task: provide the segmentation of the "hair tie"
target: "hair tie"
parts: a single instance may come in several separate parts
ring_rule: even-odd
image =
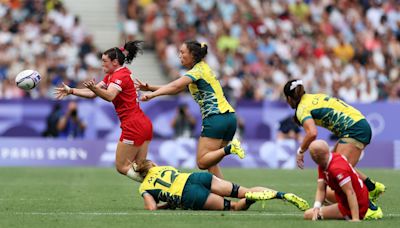
[[[205,42],[201,42],[203,43],[200,43],[201,48],[204,48],[207,44]]]
[[[295,80],[297,81],[293,81],[290,86],[290,90],[296,89],[295,88],[299,85],[303,85],[303,81],[301,80]]]
[[[122,52],[126,50],[125,49],[124,47],[119,47],[119,48]]]

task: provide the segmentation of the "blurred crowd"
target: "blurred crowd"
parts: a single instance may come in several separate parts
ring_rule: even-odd
[[[283,99],[281,91],[285,82],[292,78],[302,78],[308,93],[323,92],[343,99],[348,102],[359,102],[366,103],[382,100],[399,102],[400,96],[400,0],[394,0],[232,0],[119,0],[119,28],[122,40],[144,39],[148,48],[154,48],[165,72],[172,80],[184,73],[179,60],[179,47],[185,40],[192,39],[208,43],[209,53],[206,60],[218,76],[226,94],[234,104],[236,99],[277,100]],[[84,80],[94,77],[98,79],[102,76],[99,50],[94,46],[92,36],[86,32],[78,17],[68,11],[60,0],[0,0],[0,98],[54,98],[53,87],[58,85],[63,81],[72,86],[77,86]],[[43,77],[39,88],[26,93],[15,87],[14,79],[17,73],[25,69],[36,69]]]
[[[6,99],[26,97],[37,98],[54,98],[53,92],[53,88],[60,85],[62,81],[74,87],[82,81],[91,78],[101,76],[101,63],[99,57],[98,51],[94,45],[92,36],[87,34],[78,17],[74,15],[66,9],[61,1],[57,0],[0,0],[0,99]],[[21,71],[27,69],[35,69],[43,76],[38,88],[29,92],[25,92],[15,86],[15,76]]]
[[[350,103],[355,102],[369,103],[380,100],[400,101],[400,0],[272,0],[268,1],[256,0],[120,0],[121,39],[142,37],[151,48],[155,48],[165,71],[172,80],[178,77],[185,71],[181,67],[179,59],[179,47],[184,40],[193,39],[208,43],[209,53],[206,60],[219,77],[227,96],[232,99],[277,100],[282,99],[282,87],[289,78],[302,78],[308,93],[322,92],[341,98]]]

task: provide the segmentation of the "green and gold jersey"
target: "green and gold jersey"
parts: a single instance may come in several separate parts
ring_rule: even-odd
[[[171,166],[158,166],[150,169],[147,175],[140,186],[139,189],[140,194],[143,196],[146,192],[152,195],[158,204],[159,201],[166,202],[172,207],[180,207],[182,197],[182,193],[190,173],[180,173],[178,170]]]
[[[329,130],[333,133],[338,137],[347,137],[346,135],[349,129],[356,123],[362,119],[366,119],[358,110],[347,104],[343,101],[337,98],[331,97],[325,94],[304,94],[301,99],[296,111],[296,116],[302,125],[306,119],[313,118],[316,124]]]
[[[208,116],[227,112],[236,112],[233,108],[228,102],[225,97],[223,93],[222,88],[219,82],[216,78],[215,75],[209,66],[203,60],[195,65],[192,69],[188,71],[185,75],[191,78],[193,82],[189,86],[189,90],[191,94],[195,101],[199,104],[202,114],[203,119]]]

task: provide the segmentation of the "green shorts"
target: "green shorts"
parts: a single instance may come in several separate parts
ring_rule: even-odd
[[[207,172],[193,172],[189,177],[186,183],[182,193],[182,201],[183,209],[202,210],[205,203],[210,193],[211,189],[211,184],[213,175]]]
[[[233,138],[235,134],[237,126],[237,121],[235,113],[227,113],[211,115],[203,119],[201,136],[206,137],[217,139],[222,139],[225,141],[231,141]]]
[[[344,135],[338,138],[351,138],[355,139],[360,142],[364,144],[364,145],[368,145],[370,143],[372,135],[371,127],[370,126],[366,119],[362,119],[357,122],[352,126],[345,132],[341,135]],[[340,140],[339,143],[341,143]]]

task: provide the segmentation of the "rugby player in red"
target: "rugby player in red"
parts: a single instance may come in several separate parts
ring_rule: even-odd
[[[149,144],[152,138],[152,124],[149,118],[143,112],[139,106],[137,92],[133,81],[131,77],[131,72],[128,68],[124,66],[124,63],[131,63],[138,53],[142,51],[140,45],[141,41],[132,41],[125,44],[123,48],[111,48],[104,52],[102,56],[102,64],[103,70],[106,74],[103,80],[96,84],[94,79],[86,81],[83,84],[86,88],[81,89],[71,88],[65,84],[61,87],[55,89],[56,99],[62,99],[69,95],[73,95],[86,98],[94,98],[98,96],[105,100],[113,103],[116,111],[121,123],[122,132],[117,146],[116,155],[116,168],[118,172],[129,177],[134,180],[141,182],[142,178],[134,169],[132,165],[137,160],[142,160],[146,158]]]
[[[364,183],[350,164],[345,157],[338,153],[330,153],[328,144],[322,140],[315,140],[310,145],[310,153],[312,158],[318,165],[318,185],[315,200],[314,207],[306,211],[304,215],[304,219],[310,219],[314,220],[323,219],[345,219],[354,221],[358,221],[361,219],[377,219],[382,218],[383,214],[381,209],[372,203],[370,203],[368,191]],[[335,192],[336,202],[337,203],[327,206],[320,207],[326,196],[326,186],[328,186]]]

